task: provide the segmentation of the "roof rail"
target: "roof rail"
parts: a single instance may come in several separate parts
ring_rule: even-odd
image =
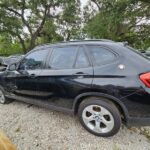
[[[56,44],[59,43],[57,44],[62,43],[70,43],[77,42],[81,42],[94,41],[92,42],[96,41],[107,42],[116,42],[108,39],[76,39],[74,40],[66,41],[62,41],[54,43],[48,43],[35,46],[37,47],[35,48],[48,45],[52,44],[50,45],[55,44]]]
[[[89,41],[96,41],[109,42],[114,42],[114,41],[107,39],[75,39],[68,41],[63,41],[59,43],[72,42],[83,42],[86,41],[84,42]]]

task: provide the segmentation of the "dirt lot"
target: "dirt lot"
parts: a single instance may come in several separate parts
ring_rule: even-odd
[[[14,102],[8,105],[0,105],[0,128],[3,129],[13,142],[18,148],[18,150],[77,150],[81,150],[79,149],[85,150],[126,150],[150,150],[150,127],[144,128],[133,128],[127,129],[124,125],[118,134],[113,137],[109,138],[102,138],[92,135],[82,128],[79,122],[77,117],[73,117],[59,112],[56,112],[19,102]]]

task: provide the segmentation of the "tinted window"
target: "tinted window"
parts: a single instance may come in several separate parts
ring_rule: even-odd
[[[76,62],[75,67],[78,68],[84,68],[89,66],[89,62],[83,49],[81,47],[80,50],[79,50]]]
[[[95,64],[98,65],[104,64],[106,62],[114,60],[115,56],[112,52],[102,47],[98,46],[89,46],[92,57],[93,56]]]
[[[41,51],[36,51],[31,53],[24,58],[20,65],[19,69],[23,70],[25,69],[30,70],[41,69],[43,66],[43,64],[45,60],[48,53],[48,50],[39,50]]]
[[[67,47],[57,48],[53,50],[49,65],[49,68],[58,69],[69,69],[73,67],[75,60],[77,52],[77,47],[74,46],[70,47],[71,46]]]

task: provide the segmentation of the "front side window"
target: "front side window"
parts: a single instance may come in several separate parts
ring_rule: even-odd
[[[56,69],[69,69],[73,68],[73,67],[75,60],[77,52],[77,47],[75,46],[69,46],[67,47],[62,47],[54,48],[54,49],[51,56],[49,64],[49,68]]]
[[[92,55],[94,62],[96,65],[100,65],[110,61],[114,60],[116,56],[115,55],[114,53],[109,50],[105,49],[104,47],[98,46],[89,46],[90,52],[91,56]]]
[[[20,70],[26,70],[24,69],[29,70],[42,69],[43,65],[47,55],[48,55],[48,50],[46,49],[44,50],[38,50],[33,52],[26,56],[20,64],[19,69]]]

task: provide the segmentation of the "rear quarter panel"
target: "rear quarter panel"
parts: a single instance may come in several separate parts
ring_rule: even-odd
[[[149,63],[148,61],[133,53],[120,47],[120,49],[115,49],[120,55],[115,61],[110,63],[99,66],[94,66],[94,77],[92,85],[92,88],[97,92],[99,92],[107,94],[115,97],[120,100],[121,103],[127,108],[129,116],[136,117],[145,117],[150,116],[150,100],[149,89],[147,92],[145,87],[143,84],[139,79],[140,72],[141,73],[150,70]],[[126,68],[120,70],[119,65],[123,64]]]

